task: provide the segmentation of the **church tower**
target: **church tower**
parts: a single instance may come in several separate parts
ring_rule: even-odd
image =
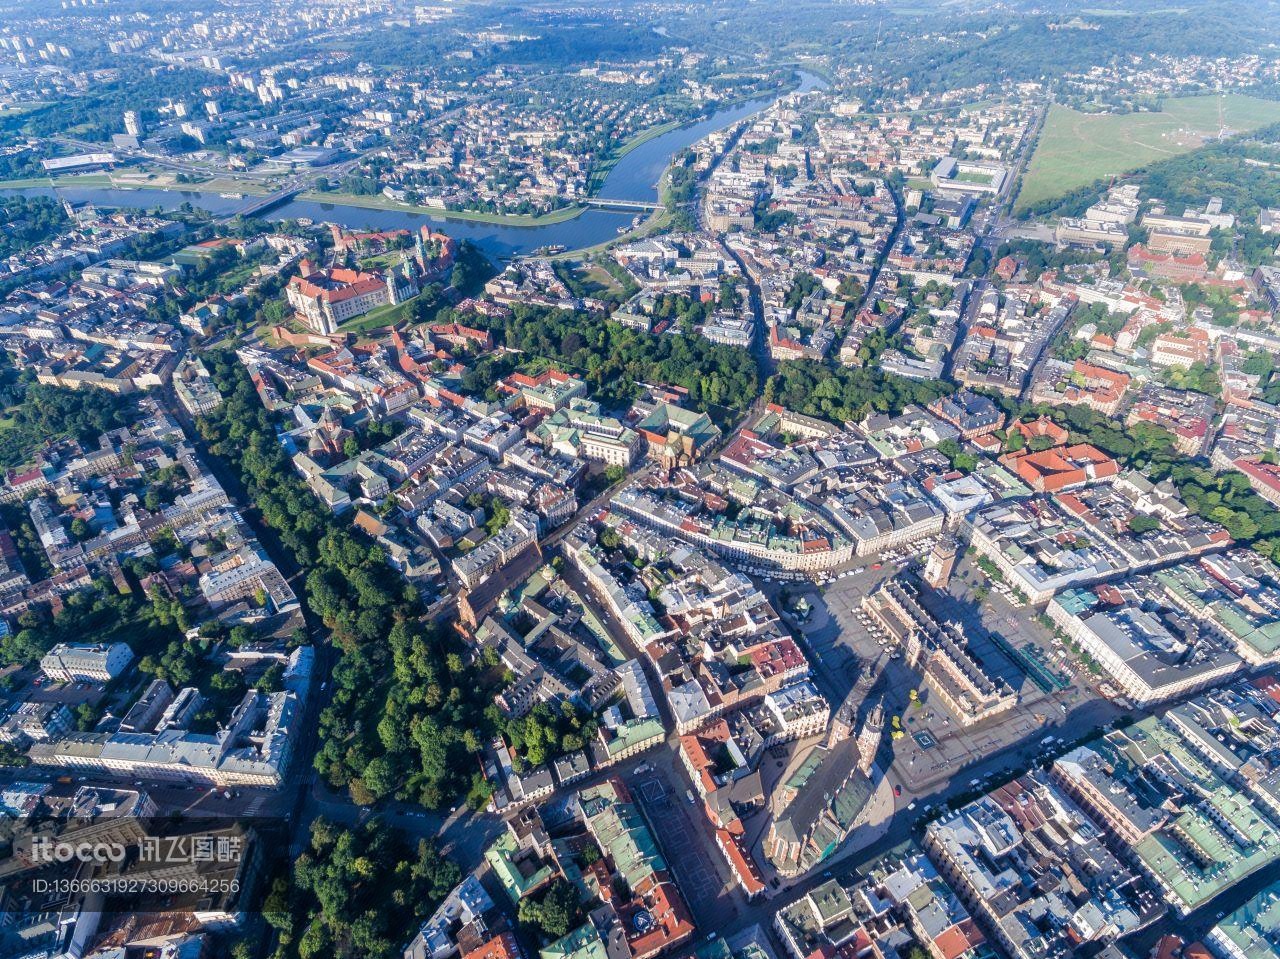
[[[883,705],[877,703],[867,715],[859,732],[857,740],[859,756],[859,769],[865,774],[869,774],[874,762],[883,735],[884,723]]]
[[[941,590],[947,587],[955,565],[958,548],[957,542],[953,537],[944,535],[937,542],[933,548],[926,563],[923,577],[926,583],[935,589]]]

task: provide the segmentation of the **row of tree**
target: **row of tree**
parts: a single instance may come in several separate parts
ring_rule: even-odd
[[[270,419],[234,354],[223,350],[205,359],[226,400],[221,408],[200,421],[200,430],[214,452],[236,465],[254,503],[299,567],[309,569],[304,592],[309,610],[328,628],[342,654],[334,669],[332,699],[321,715],[316,767],[334,787],[348,787],[357,803],[371,803],[394,795],[437,808],[467,790],[480,790],[478,754],[491,736],[502,732],[520,756],[533,766],[583,745],[594,733],[594,725],[571,706],[557,712],[546,706],[521,720],[506,720],[494,709],[484,709],[490,687],[451,635],[425,620],[420,596],[387,562],[382,548],[334,520],[294,474],[272,433]],[[495,530],[505,523],[506,505],[496,500],[489,514]]]
[[[486,726],[477,691],[478,678],[443,632],[426,622],[419,594],[387,562],[383,549],[334,519],[296,476],[276,439],[270,416],[261,405],[249,377],[230,351],[211,352],[205,360],[226,402],[198,424],[213,452],[235,465],[252,501],[299,568],[308,570],[303,591],[308,609],[324,623],[341,654],[332,674],[332,699],[320,716],[316,767],[333,787],[349,787],[357,801],[370,802],[395,793],[436,809],[466,788]]]

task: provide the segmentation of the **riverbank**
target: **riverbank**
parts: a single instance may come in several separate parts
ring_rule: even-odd
[[[41,177],[23,178],[0,181],[0,189],[11,189],[56,188],[60,185],[79,187],[110,186],[110,181],[106,174],[85,174],[72,177],[64,177],[59,180],[49,177]]]
[[[631,242],[659,232],[666,229],[672,217],[672,212],[667,204],[670,167],[659,180],[658,191],[660,207],[650,212],[642,223],[614,237],[594,245],[570,250],[552,257],[556,260],[573,261],[586,260],[619,244]]]
[[[181,193],[220,195],[226,193],[238,193],[248,195],[265,195],[267,189],[259,183],[242,181],[231,177],[217,177],[197,183],[182,183],[171,175],[118,175],[108,172],[96,172],[55,177],[36,177],[6,180],[0,180],[0,190],[43,189],[79,189],[102,188],[124,191],[150,190]]]
[[[269,220],[307,219],[316,222],[332,222],[353,230],[416,229],[424,223],[434,224],[459,241],[468,240],[480,247],[493,262],[501,262],[549,247],[563,247],[579,256],[669,228],[671,215],[665,208],[653,211],[632,229],[633,213],[585,205],[572,206],[537,218],[441,210],[398,202],[382,196],[366,196],[308,191],[284,202],[270,211]],[[666,198],[665,174],[676,154],[708,134],[754,114],[791,89],[805,90],[825,86],[818,77],[802,72],[801,83],[768,97],[717,110],[711,117],[663,131],[660,125],[633,136],[595,195],[598,199],[649,202]],[[229,177],[198,184],[182,184],[168,190],[154,188],[158,183],[134,182],[126,189],[111,188],[110,173],[92,173],[51,180],[41,177],[0,186],[0,191],[12,196],[24,190],[96,206],[175,210],[189,204],[219,216],[233,215],[244,202],[221,193],[250,193],[249,180],[228,184],[231,188],[212,192],[211,185],[229,181]]]
[[[144,173],[130,172],[110,174],[112,187],[123,189],[159,190],[219,195],[236,193],[248,196],[267,195],[273,188],[257,180],[247,180],[232,176],[215,176],[201,181],[180,182],[173,173]]]
[[[629,153],[649,141],[678,129],[688,123],[674,120],[639,131],[623,143],[621,147],[608,158],[596,167],[591,176],[588,186],[588,194],[595,197],[608,175],[618,163]]]
[[[588,208],[584,205],[576,205],[533,216],[514,214],[494,214],[471,211],[457,211],[411,204],[381,195],[360,195],[336,192],[303,191],[297,199],[325,204],[412,214],[441,219],[465,221],[512,227],[531,228],[566,222],[582,215]]]
[[[615,166],[631,152],[652,140],[686,127],[691,127],[701,123],[719,113],[762,100],[759,92],[752,94],[726,100],[717,104],[710,117],[695,117],[682,120],[673,120],[644,129],[631,136],[607,159],[600,164],[593,172],[588,187],[588,196],[596,197],[604,181]],[[786,95],[799,87],[802,83],[798,81],[795,85],[783,88],[773,99]]]
[[[562,260],[584,260],[603,252],[621,243],[631,242],[667,229],[674,213],[670,200],[669,187],[672,164],[679,150],[674,150],[666,156],[660,174],[655,177],[657,197],[660,207],[649,214],[642,223],[615,236],[594,244],[573,248],[555,258]],[[780,90],[769,98],[748,97],[722,104],[712,117],[729,113],[738,114],[714,129],[722,129],[727,125],[754,115],[790,93],[825,88],[830,85],[825,78],[817,75],[796,63],[799,81]],[[706,125],[706,121],[677,124],[669,133],[685,130],[697,130]],[[635,138],[626,152],[630,152],[647,140],[659,138],[657,134],[643,139]],[[684,146],[697,142],[712,131],[705,131]],[[743,110],[757,105],[758,109]]]

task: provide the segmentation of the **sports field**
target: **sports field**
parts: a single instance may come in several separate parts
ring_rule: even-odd
[[[1131,171],[1149,163],[1193,150],[1221,131],[1246,132],[1280,120],[1280,103],[1237,94],[1180,98],[1164,101],[1162,111],[1121,115],[1091,115],[1056,104],[1051,107],[1036,150],[1027,169],[1017,203],[1018,208],[1058,196],[1102,178]]]

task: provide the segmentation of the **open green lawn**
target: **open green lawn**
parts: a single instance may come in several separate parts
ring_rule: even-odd
[[[573,270],[588,291],[588,295],[599,296],[605,293],[621,290],[621,285],[609,272],[599,265],[584,262],[574,265]]]
[[[47,176],[7,180],[0,181],[0,189],[19,189],[61,186],[76,187],[108,187],[112,186],[110,174],[105,172],[73,174],[61,176],[55,179]]]
[[[28,178],[24,178],[5,180],[0,180],[0,189],[25,189],[49,187],[53,185],[53,181],[48,177],[32,177]]]
[[[341,331],[359,334],[366,333],[374,329],[391,324],[403,317],[403,311],[400,304],[384,304],[358,317],[343,323],[340,327]]]
[[[1160,112],[1119,115],[1090,115],[1056,104],[1051,107],[1035,153],[1025,173],[1017,204],[1019,208],[1063,194],[1106,177],[1130,172],[1151,162],[1190,151],[1224,128],[1243,133],[1280,120],[1280,103],[1232,93],[1224,96],[1201,96],[1166,100]]]
[[[211,175],[196,179],[194,174],[188,182],[179,182],[175,173],[165,170],[131,170],[110,175],[111,186],[123,189],[150,189],[204,193],[239,193],[245,195],[264,195],[269,192],[266,186],[260,182],[228,176]]]
[[[398,250],[390,250],[382,253],[361,258],[359,264],[361,269],[386,269],[399,265],[403,259],[404,251]]]
[[[0,105],[0,117],[12,117],[24,115],[47,106],[48,102],[36,101],[32,101],[24,103]]]

